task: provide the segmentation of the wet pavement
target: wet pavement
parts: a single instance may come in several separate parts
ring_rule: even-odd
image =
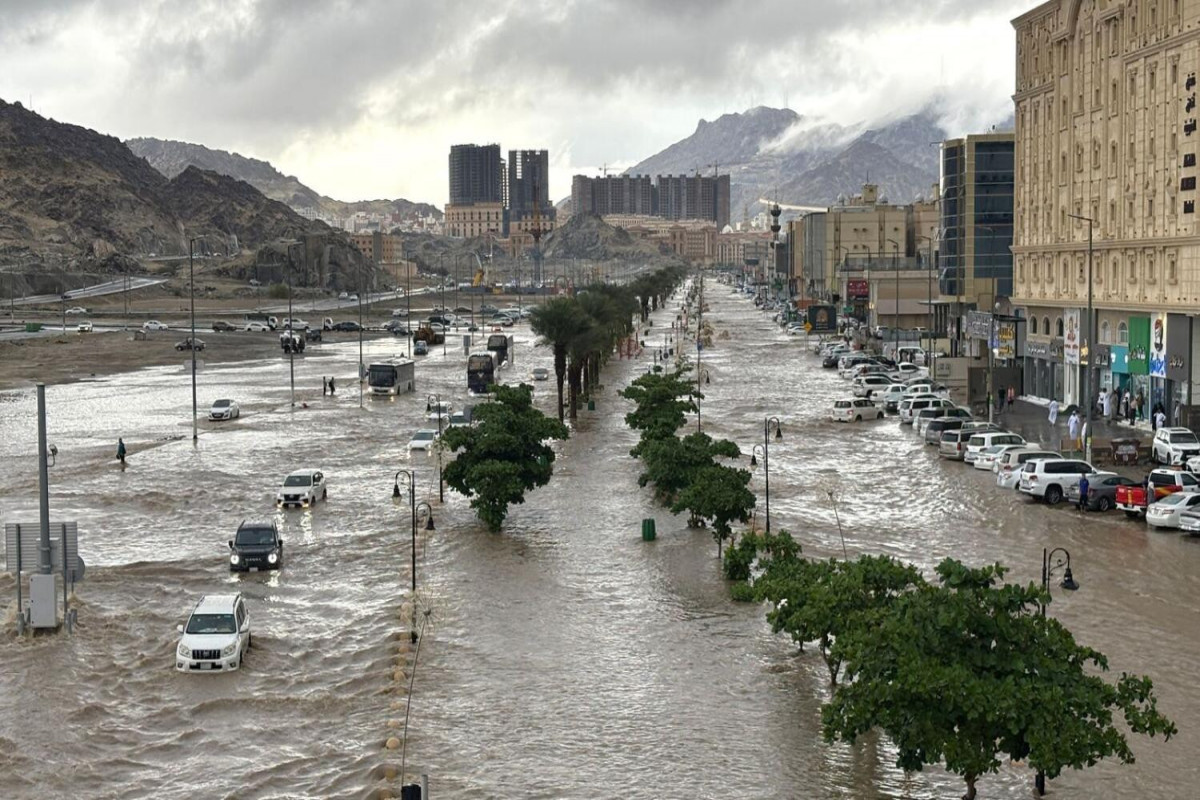
[[[464,354],[459,341],[418,361],[418,393],[360,405],[349,381],[333,399],[320,396],[320,375],[355,373],[357,343],[315,345],[296,364],[305,409],[290,410],[285,358],[210,367],[201,375],[201,409],[218,395],[238,399],[244,415],[234,423],[203,423],[198,447],[190,441],[190,385],[177,365],[48,389],[50,439],[60,451],[50,477],[52,518],[78,520],[89,575],[78,588],[80,628],[73,637],[5,638],[0,646],[0,767],[9,797],[161,797],[199,789],[218,797],[367,797],[388,786],[379,767],[396,760],[382,749],[396,696],[388,690],[410,553],[408,514],[390,505],[394,471],[416,468],[419,498],[435,506],[436,531],[421,539],[418,572],[421,601],[433,610],[415,678],[408,757],[411,770],[429,773],[433,798],[766,797],[926,798],[958,796],[961,784],[937,769],[906,777],[886,740],[830,747],[820,741],[820,704],[828,693],[823,662],[770,632],[762,608],[729,602],[711,537],[664,512],[639,486],[619,389],[654,362],[651,353],[609,364],[595,412],[582,411],[572,439],[560,444],[554,480],[511,511],[502,534],[488,533],[454,492],[437,502],[436,459],[404,448],[413,430],[425,426],[425,393],[438,392],[459,407],[466,398]],[[703,359],[712,376],[703,401],[704,430],[749,448],[761,441],[764,416],[782,417],[784,439],[770,442],[772,527],[792,530],[809,555],[841,555],[842,547],[827,490],[834,490],[849,554],[884,553],[913,561],[927,571],[943,557],[1009,564],[1013,581],[1038,579],[1042,547],[1068,547],[1079,592],[1056,592],[1051,611],[1121,670],[1148,672],[1181,734],[1169,743],[1134,740],[1137,765],[1104,764],[1051,782],[1059,796],[1187,798],[1194,795],[1197,698],[1189,680],[1200,651],[1194,620],[1200,600],[1199,543],[1127,520],[1046,508],[994,487],[992,475],[944,461],[893,419],[850,427],[827,422],[828,407],[849,387],[747,301],[709,280],[707,294],[716,340]],[[254,625],[254,646],[241,672],[213,677],[174,673],[175,628],[201,593],[232,590],[245,593]],[[318,465],[330,476],[329,505],[281,514],[288,562],[278,574],[229,575],[224,544],[241,519],[271,515],[273,487],[290,469]],[[0,393],[0,519],[37,519],[33,393]],[[1008,764],[981,783],[981,797],[1029,797],[1031,774]],[[500,374],[509,383],[552,361],[518,326],[516,366]],[[367,361],[398,353],[395,342],[368,342]],[[13,580],[0,576],[8,631],[12,626]],[[657,314],[646,341],[658,343],[674,307]],[[118,435],[131,446],[124,472],[111,458]],[[658,542],[640,541],[640,520],[657,518]],[[550,412],[554,383],[537,383],[538,404]],[[762,498],[762,466],[751,484]]]

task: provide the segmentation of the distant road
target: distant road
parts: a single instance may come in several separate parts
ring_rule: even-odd
[[[23,306],[57,304],[88,298],[92,298],[145,288],[165,283],[167,279],[137,278],[128,278],[104,283],[79,289],[70,290],[63,294],[50,294],[30,296],[12,300],[10,305]]]
[[[303,302],[292,302],[293,313],[327,311],[351,308],[357,308],[358,301],[341,300],[334,299]],[[364,305],[382,303],[405,299],[405,294],[403,290],[397,290],[392,292],[374,293],[363,296],[362,301]],[[262,308],[259,313],[282,314],[288,314],[288,305],[285,303],[281,305]],[[429,294],[435,291],[431,288],[415,289],[411,294],[415,296]]]

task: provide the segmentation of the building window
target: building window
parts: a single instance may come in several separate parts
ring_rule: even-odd
[[[1110,335],[1110,326],[1108,321],[1106,320],[1100,322],[1099,335],[1099,342],[1103,344],[1111,344]]]
[[[1168,259],[1167,281],[1173,284],[1177,282],[1176,261],[1173,256]]]
[[[1063,335],[1063,320],[1060,316],[1056,321],[1056,336],[1062,339]]]
[[[1045,335],[1049,335],[1051,331],[1050,322],[1048,317],[1043,317],[1042,326],[1042,330]]]
[[[1147,268],[1146,273],[1147,277],[1146,282],[1152,284],[1156,282],[1155,262],[1153,257],[1147,257]]]
[[[1128,327],[1127,323],[1122,321],[1118,325],[1117,331],[1118,345],[1128,345]]]
[[[1196,189],[1196,176],[1189,176],[1181,179],[1180,189],[1184,191],[1192,191]]]
[[[1036,317],[1031,317],[1029,321],[1029,334],[1037,335],[1038,331],[1038,321]]]

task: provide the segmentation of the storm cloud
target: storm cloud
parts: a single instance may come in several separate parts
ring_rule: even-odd
[[[449,143],[494,140],[507,147],[549,147],[555,163],[555,192],[564,193],[575,168],[630,164],[690,133],[698,120],[756,105],[789,105],[800,113],[842,123],[869,122],[917,109],[936,96],[946,103],[946,118],[981,124],[1003,117],[1012,88],[1012,18],[1033,4],[998,0],[931,0],[914,4],[882,0],[667,0],[651,3],[624,0],[491,2],[384,0],[0,0],[0,98],[32,103],[38,112],[126,138],[143,135],[192,141],[270,160],[321,191],[347,199],[387,195],[442,202],[445,194],[445,157]]]

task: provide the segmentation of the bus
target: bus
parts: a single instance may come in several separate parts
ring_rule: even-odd
[[[514,339],[511,335],[507,335],[495,333],[490,335],[487,340],[486,350],[495,355],[495,360],[497,365],[502,365],[506,363],[511,363],[513,359]]]
[[[467,364],[467,385],[470,392],[478,394],[484,394],[488,392],[490,386],[495,383],[496,359],[491,352],[470,354]]]
[[[415,387],[415,362],[406,358],[397,358],[369,364],[367,371],[369,393],[373,396],[391,396],[412,391]]]

